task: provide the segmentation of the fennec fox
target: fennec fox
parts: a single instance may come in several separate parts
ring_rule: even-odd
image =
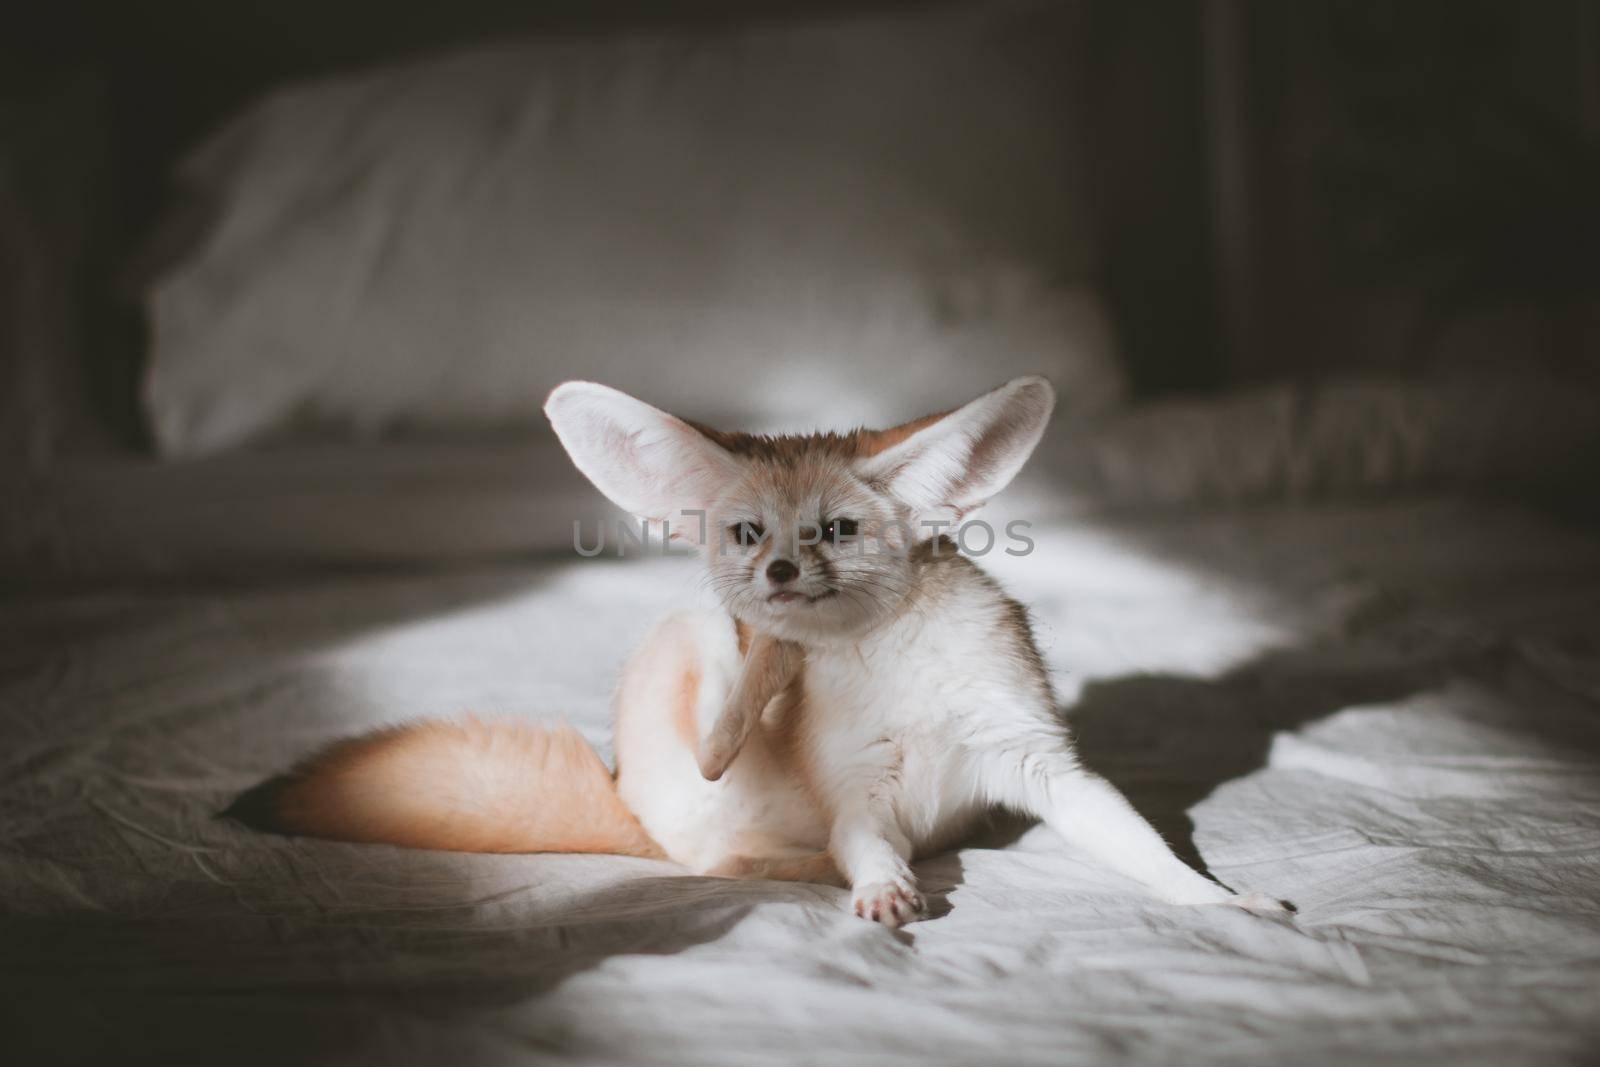
[[[443,720],[404,726],[343,742],[253,793],[237,808],[276,830],[333,838],[469,851],[585,851],[667,856],[698,873],[846,883],[856,915],[895,927],[925,914],[911,858],[948,845],[991,807],[1042,818],[1073,846],[1174,904],[1231,904],[1264,913],[1281,909],[1263,894],[1234,894],[1184,865],[1118,791],[1079,763],[1023,609],[946,539],[927,532],[971,513],[1010,482],[1039,442],[1055,402],[1045,379],[1024,376],[951,411],[885,430],[774,437],[721,432],[687,422],[604,385],[572,381],[554,390],[544,410],[577,467],[615,504],[700,544],[720,608],[675,614],[660,623],[626,664],[616,698],[616,776],[571,728],[488,719]]]

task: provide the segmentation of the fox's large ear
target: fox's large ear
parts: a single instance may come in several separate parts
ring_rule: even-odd
[[[575,465],[604,495],[623,510],[646,519],[676,521],[683,509],[707,509],[739,475],[739,460],[687,423],[608,386],[575,380],[556,387],[543,409]]]
[[[912,508],[916,515],[956,521],[980,506],[1010,483],[1030,456],[1044,432],[1056,401],[1052,385],[1040,375],[1017,378],[938,419],[861,464],[863,475]]]

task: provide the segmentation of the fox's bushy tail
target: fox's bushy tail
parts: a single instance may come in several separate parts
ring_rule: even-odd
[[[239,797],[224,814],[260,830],[340,840],[468,852],[584,852],[660,857],[663,853],[618,796],[610,773],[587,740],[567,724],[532,724],[509,719],[463,717],[396,726],[335,743],[286,774],[263,783]]]

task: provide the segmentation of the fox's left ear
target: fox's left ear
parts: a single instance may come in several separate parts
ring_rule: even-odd
[[[1053,386],[1042,376],[1019,377],[945,415],[861,464],[861,473],[921,516],[941,516],[957,521],[1006,487],[1020,470],[1042,437],[1056,401]]]

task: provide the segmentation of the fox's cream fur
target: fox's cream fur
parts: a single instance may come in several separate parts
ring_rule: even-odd
[[[1230,903],[1264,912],[1280,906],[1261,894],[1236,895],[1184,865],[1114,787],[1079,764],[1023,609],[945,538],[920,536],[927,522],[959,520],[1006,486],[1036,447],[1054,405],[1053,390],[1043,378],[1014,380],[956,410],[889,430],[774,438],[724,433],[691,424],[602,385],[573,381],[554,390],[545,411],[577,466],[618,506],[701,541],[719,609],[677,613],[661,622],[626,664],[616,699],[616,779],[574,731],[485,720],[422,723],[344,742],[254,794],[244,806],[275,829],[341,839],[471,851],[597,851],[666,856],[697,872],[835,882],[850,886],[855,913],[895,927],[925,912],[910,860],[955,841],[982,814],[998,806],[1044,819],[1072,845],[1174,904]]]

